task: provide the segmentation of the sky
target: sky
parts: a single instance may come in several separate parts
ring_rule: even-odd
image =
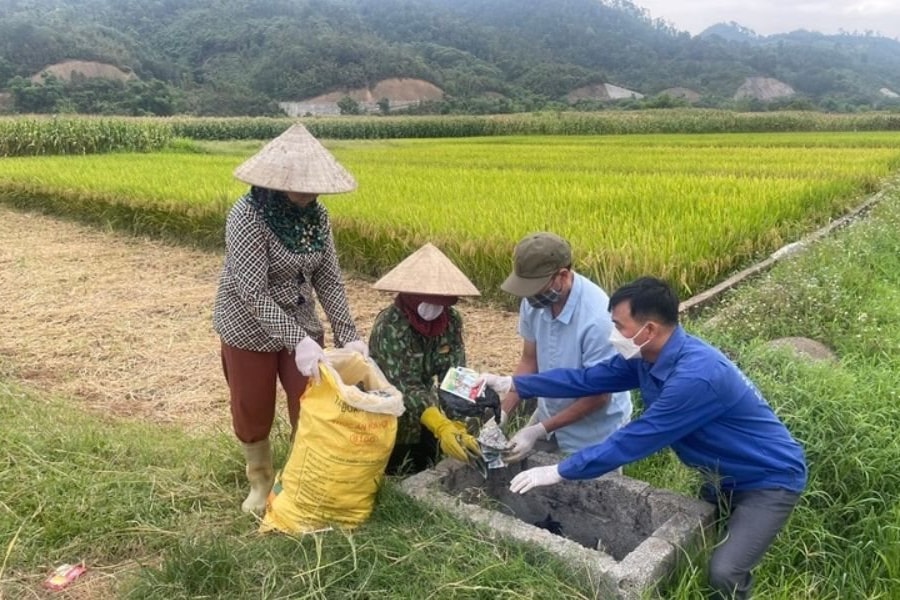
[[[696,35],[714,23],[733,21],[762,35],[785,33],[799,29],[817,31],[827,34],[836,34],[842,31],[865,33],[868,29],[890,38],[900,39],[900,0],[631,0],[634,4],[648,10],[651,18],[665,20],[677,29]]]

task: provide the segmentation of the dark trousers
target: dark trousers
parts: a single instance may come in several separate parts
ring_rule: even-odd
[[[222,343],[221,352],[223,371],[230,390],[230,403],[233,428],[238,439],[246,444],[268,439],[274,420],[276,405],[276,381],[280,380],[287,397],[287,404],[292,436],[296,430],[300,409],[300,399],[306,388],[308,378],[301,375],[296,366],[293,353],[283,350],[276,352],[258,352],[241,349]]]
[[[430,430],[422,426],[418,443],[410,444],[396,444],[391,454],[385,472],[389,475],[408,475],[420,472],[431,467],[438,459],[438,442]]]
[[[800,497],[800,493],[779,489],[761,489],[736,492],[721,492],[714,496],[707,490],[700,494],[706,500],[718,505],[720,517],[725,517],[723,537],[712,553],[709,566],[709,582],[714,591],[711,599],[750,599],[753,580],[751,571],[759,563],[790,515]]]

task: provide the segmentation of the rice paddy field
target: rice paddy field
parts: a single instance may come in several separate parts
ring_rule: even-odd
[[[651,273],[674,282],[683,296],[706,289],[740,267],[775,250],[854,207],[900,164],[900,134],[892,132],[772,132],[768,133],[581,136],[500,136],[464,138],[323,141],[360,182],[357,192],[322,199],[331,213],[343,267],[365,276],[379,276],[427,240],[437,245],[453,258],[488,297],[499,297],[497,289],[508,269],[515,241],[533,230],[551,230],[569,239],[575,250],[576,268],[609,289],[640,274]],[[219,247],[228,208],[247,188],[231,176],[233,169],[257,150],[264,141],[200,142],[177,138],[155,152],[9,157],[0,161],[0,201],[72,216],[138,232],[178,238],[200,245]]]
[[[900,599],[900,447],[897,442],[900,341],[900,116],[717,115],[699,111],[685,115],[641,115],[494,120],[350,120],[319,123],[315,132],[360,182],[358,192],[323,199],[332,216],[344,268],[377,276],[425,240],[439,244],[491,298],[507,271],[514,242],[529,230],[552,229],[573,241],[578,268],[610,288],[640,272],[666,276],[685,294],[695,292],[855,207],[880,189],[882,199],[863,217],[724,295],[719,302],[685,318],[685,327],[726,351],[747,373],[806,450],[811,478],[800,504],[756,571],[755,597],[776,600]],[[83,558],[91,566],[87,576],[61,596],[76,598],[597,598],[598,588],[585,574],[529,545],[520,545],[421,506],[401,494],[390,477],[381,491],[371,521],[354,533],[329,532],[300,538],[254,535],[257,523],[236,510],[244,494],[244,465],[229,430],[202,435],[90,407],[86,392],[58,397],[19,377],[23,351],[11,333],[0,356],[0,524],[0,598],[46,598],[40,583],[57,564]],[[147,131],[139,121],[0,121],[0,203],[220,251],[225,215],[246,186],[231,177],[232,169],[287,126],[284,120],[154,122]],[[27,329],[13,307],[9,321],[47,350],[35,374],[63,380],[60,356],[79,352],[125,378],[149,367],[128,343],[120,353],[100,354],[105,342],[70,312],[45,318],[58,328],[53,335]],[[84,285],[49,269],[43,289],[27,271],[42,254],[5,260],[6,290],[37,304],[62,305]],[[626,467],[626,475],[693,496],[698,478],[665,451]],[[699,556],[685,556],[674,575],[647,599],[691,600],[707,597],[707,547]],[[112,286],[127,296],[140,265],[159,261],[125,236],[104,236],[116,255],[136,255]],[[837,352],[835,361],[813,362],[768,342],[788,336],[811,337]],[[186,303],[208,329],[208,309],[179,294],[178,303],[139,312],[185,336],[177,308]],[[51,256],[74,252],[78,235],[40,226],[34,217],[31,244],[67,246]],[[106,254],[82,250],[73,267],[82,277],[81,260],[111,268]],[[151,344],[153,328],[136,323],[133,334],[150,352],[172,352]],[[197,258],[174,252],[161,272],[173,273]],[[285,456],[288,435],[282,430],[275,443],[279,457]],[[0,249],[29,244],[11,232]],[[196,380],[193,366],[178,365],[177,375]],[[131,325],[116,307],[106,307],[109,318]],[[40,296],[47,287],[64,289],[62,296]],[[136,396],[123,393],[123,406],[134,406]],[[178,277],[163,284],[179,289]],[[208,371],[218,368],[213,351]]]

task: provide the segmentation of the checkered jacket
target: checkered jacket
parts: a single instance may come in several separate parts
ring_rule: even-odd
[[[225,344],[252,351],[278,351],[283,348],[292,351],[300,340],[306,336],[319,337],[323,335],[323,326],[316,314],[313,289],[331,324],[337,348],[359,338],[348,305],[327,214],[328,239],[323,251],[299,254],[286,248],[269,228],[261,214],[249,204],[249,194],[240,199],[229,212],[226,224],[226,255],[215,302],[213,319],[215,329]]]

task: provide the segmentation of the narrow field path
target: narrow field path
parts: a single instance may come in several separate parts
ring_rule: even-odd
[[[218,339],[211,325],[211,310],[222,260],[222,252],[206,252],[100,230],[72,222],[0,207],[0,323],[4,324],[0,344],[0,377],[18,381],[47,393],[75,400],[77,407],[100,415],[178,424],[189,430],[228,426],[227,392],[218,356]],[[470,366],[479,370],[512,371],[520,349],[515,314],[464,301],[458,306],[463,314]],[[346,281],[351,310],[363,335],[367,336],[376,314],[391,302],[393,295],[373,290],[369,282],[347,276]]]

